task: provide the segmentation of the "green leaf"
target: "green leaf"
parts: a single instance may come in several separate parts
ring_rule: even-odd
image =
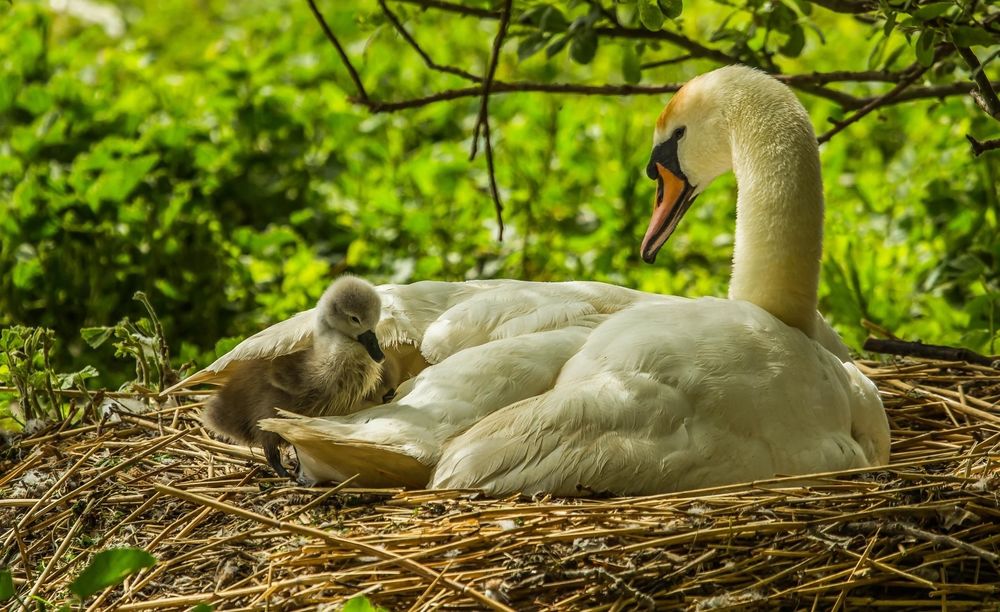
[[[788,57],[798,57],[802,52],[805,42],[804,29],[798,24],[794,24],[789,33],[789,38],[780,49],[780,53]]]
[[[106,550],[98,553],[93,557],[90,563],[70,585],[69,590],[83,600],[111,586],[117,585],[130,575],[144,568],[154,566],[157,560],[146,551],[138,548],[120,548]]]
[[[546,57],[550,58],[562,51],[570,41],[572,37],[569,34],[558,37],[554,37],[555,39],[546,49]]]
[[[924,66],[929,66],[933,63],[935,39],[937,34],[933,29],[925,29],[920,35],[916,43],[914,50],[918,61]]]
[[[375,606],[367,597],[358,595],[352,598],[342,607],[341,612],[387,612],[385,608]]]
[[[0,602],[6,601],[12,599],[16,593],[11,572],[5,568],[4,570],[0,570]]]
[[[657,0],[639,0],[638,4],[640,21],[645,28],[652,31],[657,31],[661,29],[664,21],[664,16],[659,7]]]
[[[569,27],[569,23],[561,11],[556,7],[549,5],[541,5],[532,8],[522,14],[518,19],[518,23],[527,25],[531,25],[545,32],[556,33],[564,32]]]
[[[540,32],[535,32],[524,37],[519,41],[517,50],[518,60],[524,61],[542,49],[548,43],[548,39]]]
[[[201,603],[192,608],[191,612],[214,612],[214,607],[209,604]]]
[[[683,0],[658,0],[657,3],[660,10],[668,19],[676,19],[682,14],[683,8]]]
[[[940,17],[955,5],[950,2],[939,2],[922,6],[911,15],[917,19],[924,21],[928,21]]]
[[[886,37],[890,35],[894,28],[896,23],[896,19],[897,13],[893,12],[889,13],[885,23],[883,26],[883,33]]]
[[[540,29],[546,32],[555,33],[560,33],[567,30],[569,23],[561,11],[553,6],[548,6],[541,16],[539,23]]]
[[[85,342],[92,348],[97,348],[112,337],[114,327],[89,327],[80,329],[81,335]]]
[[[574,61],[580,64],[589,64],[593,59],[596,53],[597,47],[597,36],[593,29],[589,27],[585,27],[576,34],[571,41],[569,50],[570,56]]]
[[[622,72],[625,82],[631,84],[640,83],[642,75],[639,55],[633,45],[626,44],[623,48],[622,65]]]
[[[992,34],[982,29],[965,26],[956,26],[949,29],[953,41],[957,46],[964,47],[968,47],[980,45],[985,46],[1000,43],[1000,37]]]

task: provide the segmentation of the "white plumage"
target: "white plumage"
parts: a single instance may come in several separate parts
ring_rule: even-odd
[[[650,262],[693,200],[717,175],[732,167],[740,184],[731,299],[688,299],[644,293],[601,283],[433,282],[379,286],[384,312],[376,333],[387,354],[413,363],[393,402],[341,417],[311,418],[292,415],[261,421],[262,429],[276,432],[296,446],[305,475],[317,480],[338,480],[359,473],[358,484],[480,488],[497,495],[513,493],[572,495],[599,492],[642,494],[689,489],[774,476],[879,465],[888,462],[888,424],[875,386],[849,362],[846,347],[816,312],[823,202],[816,143],[807,115],[788,89],[762,73],[735,65],[701,76],[677,93],[658,121],[649,175],[657,180],[657,202],[641,252]],[[309,345],[309,313],[302,313],[249,339],[191,380],[202,382],[222,377],[232,361],[267,358]]]

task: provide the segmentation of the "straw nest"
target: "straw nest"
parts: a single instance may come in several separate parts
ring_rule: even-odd
[[[0,453],[0,565],[12,569],[18,593],[57,602],[69,600],[66,587],[95,551],[118,546],[142,546],[160,562],[85,603],[85,610],[185,608],[207,602],[219,609],[312,609],[339,605],[360,592],[391,610],[438,608],[592,609],[871,608],[981,609],[1000,600],[1000,371],[988,367],[936,361],[905,361],[889,365],[861,364],[882,390],[892,428],[892,465],[882,470],[817,475],[808,481],[785,479],[653,497],[613,499],[485,499],[466,491],[410,491],[296,487],[269,476],[258,455],[211,439],[197,424],[198,404],[154,406],[144,413],[122,407],[101,424],[55,426],[15,442]]]

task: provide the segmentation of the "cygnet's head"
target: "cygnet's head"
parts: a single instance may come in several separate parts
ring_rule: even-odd
[[[732,65],[698,76],[684,85],[671,99],[657,119],[652,151],[645,174],[657,184],[652,216],[641,247],[641,254],[646,263],[651,263],[693,201],[715,178],[731,169],[733,165],[731,121],[741,122],[745,117],[730,117],[733,108],[752,108],[758,115],[772,112],[779,106],[799,104],[785,86],[763,72],[749,67]]]
[[[324,293],[317,304],[317,334],[322,337],[332,333],[339,332],[361,343],[373,360],[380,362],[384,357],[374,331],[381,315],[381,299],[374,287],[365,280],[350,276],[344,276],[333,282]]]

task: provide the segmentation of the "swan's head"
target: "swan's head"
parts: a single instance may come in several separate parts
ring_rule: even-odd
[[[697,77],[686,84],[675,94],[657,119],[652,152],[646,171],[647,177],[657,182],[652,216],[641,246],[641,254],[644,261],[651,263],[694,200],[712,180],[732,167],[729,126],[724,110],[737,85],[749,78],[759,78],[763,73],[741,66],[730,66]]]
[[[366,281],[352,276],[344,276],[333,282],[324,293],[317,304],[317,322],[316,333],[319,338],[328,338],[339,333],[359,342],[375,362],[383,361],[384,355],[379,345],[374,331],[381,314],[381,299],[374,287]]]

